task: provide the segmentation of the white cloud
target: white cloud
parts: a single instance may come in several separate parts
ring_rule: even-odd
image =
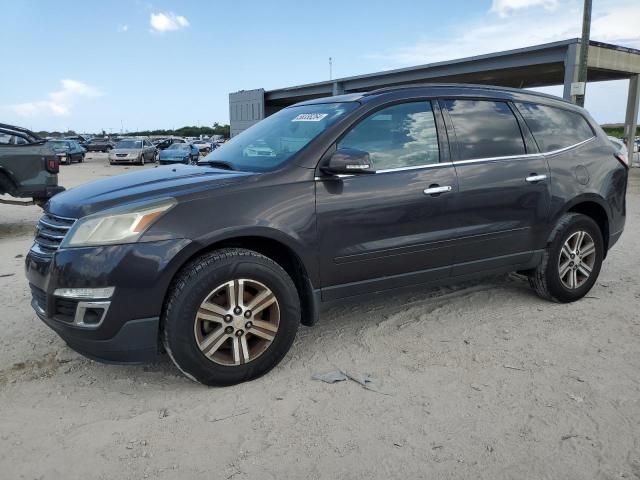
[[[533,7],[542,7],[548,10],[555,10],[558,6],[559,0],[493,0],[490,11],[504,17],[515,11],[526,9]]]
[[[102,95],[100,91],[95,88],[77,80],[67,79],[61,80],[62,88],[48,94],[47,99],[39,100],[12,105],[8,107],[18,115],[24,117],[28,117],[40,115],[66,116],[70,114],[72,108],[78,99],[83,98],[93,98]]]
[[[461,58],[578,37],[581,31],[582,2],[577,0],[569,0],[561,3],[556,10],[530,10],[523,9],[508,16],[500,16],[491,11],[476,20],[453,26],[448,33],[436,39],[424,38],[410,45],[403,46],[386,52],[369,55],[371,59],[384,61],[387,66],[398,67]],[[635,0],[602,0],[593,7],[591,38],[594,40],[620,44],[631,47],[640,47],[640,29],[637,24],[640,13],[640,7]],[[540,4],[546,3],[538,0],[501,0],[501,4]],[[495,0],[493,9],[500,0]]]
[[[188,27],[190,24],[186,17],[169,12],[162,12],[158,13],[151,13],[150,18],[151,31],[161,33],[169,31],[173,31]]]
[[[126,24],[122,25],[118,25],[117,30],[118,32],[123,33],[127,32],[129,30],[129,26]]]

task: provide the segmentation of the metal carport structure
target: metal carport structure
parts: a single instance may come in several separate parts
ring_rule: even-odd
[[[231,136],[236,135],[258,121],[280,109],[303,100],[345,93],[366,91],[384,87],[437,82],[451,82],[483,84],[523,88],[564,85],[563,97],[574,102],[571,92],[571,84],[577,80],[580,39],[576,38],[529,47],[446,61],[289,87],[266,91],[262,89],[245,90],[229,94]],[[588,82],[629,79],[629,84],[625,123],[625,136],[632,141],[637,123],[640,94],[640,50],[600,42],[590,41],[588,56]]]

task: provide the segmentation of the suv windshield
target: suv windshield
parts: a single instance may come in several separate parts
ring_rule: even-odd
[[[121,141],[116,144],[115,148],[122,149],[137,149],[142,147],[142,143],[141,141],[129,140],[123,140],[125,141]]]
[[[267,171],[277,167],[308,144],[311,140],[325,130],[344,114],[356,108],[358,104],[354,102],[342,103],[313,104],[290,107],[282,110],[251,127],[205,157],[200,163],[212,162],[216,161],[230,164],[235,170],[258,171]]]

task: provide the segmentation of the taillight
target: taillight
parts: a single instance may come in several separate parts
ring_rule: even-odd
[[[622,164],[627,168],[629,168],[629,160],[628,155],[622,152],[618,152],[614,154],[614,155],[618,161]]]
[[[46,170],[51,173],[57,174],[59,171],[59,161],[57,157],[58,156],[54,157],[49,157],[45,159]]]

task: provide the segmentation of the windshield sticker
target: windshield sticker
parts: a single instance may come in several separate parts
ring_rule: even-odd
[[[293,118],[291,122],[317,122],[323,119],[329,115],[326,113],[302,113]]]

